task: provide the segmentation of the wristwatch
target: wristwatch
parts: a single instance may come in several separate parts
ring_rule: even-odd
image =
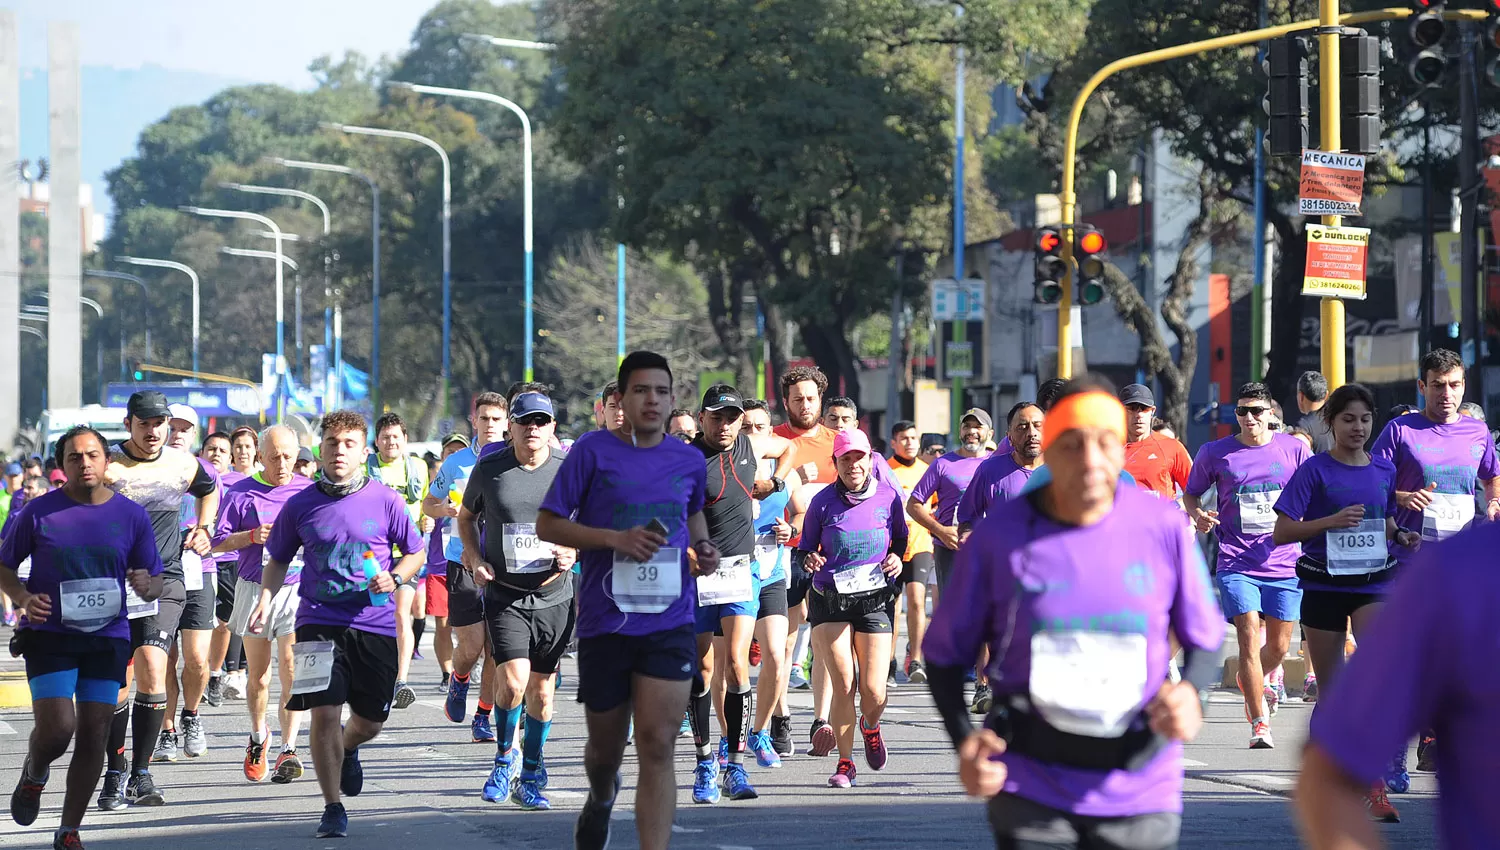
[[[773,492],[783,492],[786,488],[786,484],[784,480],[773,475],[770,479],[773,485]]]
[[[402,588],[408,581],[395,570],[390,571],[390,575],[395,585],[396,589]]]

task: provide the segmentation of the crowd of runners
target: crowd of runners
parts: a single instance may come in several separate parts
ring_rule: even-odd
[[[20,620],[10,650],[24,658],[36,723],[10,804],[16,824],[36,822],[53,769],[71,746],[53,848],[78,850],[85,812],[167,805],[171,773],[152,766],[203,756],[209,745],[199,707],[243,700],[244,782],[297,783],[310,765],[324,800],[315,836],[344,837],[363,782],[362,747],[417,698],[411,669],[430,617],[447,718],[496,751],[473,776],[483,800],[523,811],[549,810],[547,748],[565,659],[575,657],[588,792],[574,827],[579,850],[607,847],[627,745],[638,765],[634,823],[642,848],[668,846],[680,782],[702,806],[755,800],[757,782],[792,756],[827,758],[829,795],[901,763],[882,723],[891,684],[925,685],[957,753],[961,788],[985,801],[998,848],[1172,848],[1179,842],[1184,746],[1202,726],[1202,695],[1220,681],[1226,624],[1232,624],[1249,749],[1273,748],[1272,720],[1289,696],[1283,668],[1298,629],[1308,671],[1299,691],[1316,702],[1298,801],[1305,837],[1314,847],[1366,847],[1377,822],[1400,819],[1389,794],[1408,791],[1411,768],[1444,774],[1442,835],[1453,848],[1500,842],[1500,818],[1483,801],[1500,783],[1492,716],[1500,701],[1494,676],[1475,676],[1500,659],[1490,612],[1500,600],[1500,579],[1486,560],[1500,536],[1500,468],[1488,427],[1462,412],[1465,367],[1450,351],[1434,351],[1420,360],[1422,408],[1391,418],[1375,436],[1376,400],[1357,383],[1330,391],[1316,372],[1298,382],[1299,422],[1292,427],[1261,383],[1237,389],[1237,432],[1189,453],[1158,418],[1149,387],[1114,388],[1096,377],[1048,381],[1002,416],[967,410],[951,450],[930,451],[910,420],[872,439],[853,400],[832,396],[820,370],[793,367],[778,379],[786,420],[776,425],[769,405],[723,383],[709,386],[694,410],[676,408],[671,364],[649,351],[630,354],[596,398],[595,429],[564,445],[550,386],[528,382],[473,397],[469,435],[448,434],[434,467],[411,455],[402,417],[327,413],[310,448],[287,426],[201,434],[197,413],[149,390],[130,397],[123,443],[77,427],[56,441],[50,482],[38,469],[7,468],[0,587]],[[813,711],[794,719],[788,690],[810,690]],[[692,765],[676,760],[678,737],[691,737]]]

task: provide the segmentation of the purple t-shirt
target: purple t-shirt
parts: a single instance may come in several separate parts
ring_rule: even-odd
[[[223,501],[232,486],[249,477],[231,468],[219,474],[220,492],[220,512],[222,516]],[[227,568],[236,564],[238,559],[238,553],[231,552],[213,556],[213,560],[217,567]]]
[[[1294,474],[1275,505],[1276,512],[1298,521],[1326,518],[1352,505],[1364,505],[1366,520],[1382,520],[1380,534],[1384,534],[1384,518],[1393,515],[1396,509],[1394,480],[1396,472],[1390,461],[1371,455],[1370,463],[1363,466],[1349,466],[1324,453],[1310,458]],[[1384,593],[1391,583],[1392,575],[1388,572],[1385,578],[1358,586],[1328,584],[1298,577],[1302,587],[1315,590],[1368,593]],[[1302,553],[1325,563],[1327,559],[1327,534],[1320,534],[1301,544]],[[1400,553],[1405,549],[1392,541],[1387,544],[1391,553]]]
[[[153,576],[164,572],[150,519],[143,507],[117,494],[98,505],[79,504],[59,488],[28,501],[13,520],[11,532],[0,546],[0,562],[15,569],[29,557],[32,565],[25,586],[29,592],[46,594],[52,602],[52,613],[43,623],[28,619],[26,628],[51,632],[92,634],[108,638],[129,639],[130,632],[125,610],[126,570],[146,569]],[[74,604],[63,596],[63,583],[114,580],[119,607],[106,610]],[[69,589],[69,596],[83,602],[98,602],[102,589],[74,583]],[[70,612],[74,627],[64,624],[64,614]]]
[[[680,595],[659,613],[623,612],[614,599],[614,567],[616,554],[611,550],[585,550],[579,554],[577,635],[582,638],[611,634],[642,635],[693,626],[695,614],[696,584],[689,571],[687,552],[691,542],[687,519],[703,510],[707,471],[700,451],[669,436],[652,448],[636,448],[607,431],[592,431],[579,438],[564,459],[540,509],[592,528],[627,530],[658,519],[668,528],[668,547],[680,550]]]
[[[257,476],[243,477],[225,493],[221,504],[214,542],[219,544],[232,533],[251,531],[266,523],[274,523],[289,499],[312,484],[311,480],[296,474],[286,485],[275,487]],[[262,579],[264,564],[264,546],[252,543],[245,547],[229,554],[236,559],[238,577],[242,580],[259,583]],[[300,581],[300,569],[291,561],[284,583],[291,584]]]
[[[1276,547],[1272,540],[1277,500],[1298,467],[1312,455],[1301,440],[1286,434],[1274,433],[1270,442],[1262,446],[1248,446],[1234,436],[1218,439],[1202,446],[1193,462],[1185,492],[1199,498],[1212,486],[1216,486],[1219,525],[1215,528],[1219,544],[1218,570],[1259,579],[1279,580],[1293,577],[1300,549],[1295,543]]]
[[[1500,609],[1500,572],[1495,569],[1494,554],[1500,547],[1500,525],[1484,524],[1442,543],[1425,544],[1413,556],[1414,566],[1397,579],[1368,635],[1364,635],[1335,687],[1319,701],[1310,721],[1309,740],[1322,748],[1338,766],[1366,787],[1381,779],[1391,753],[1398,752],[1423,729],[1434,729],[1439,740],[1454,743],[1437,749],[1437,768],[1441,781],[1438,824],[1443,847],[1455,850],[1493,848],[1500,833],[1500,809],[1493,804],[1494,790],[1500,786],[1500,694],[1493,671],[1500,668],[1500,640],[1496,639],[1494,612]]]
[[[818,552],[827,560],[822,569],[813,574],[813,587],[826,593],[836,587],[835,574],[847,569],[882,562],[893,550],[898,557],[905,553],[908,533],[901,490],[876,482],[876,492],[861,502],[852,504],[840,494],[838,482],[823,488],[810,501],[803,523],[803,529],[797,548],[807,552]]]
[[[435,518],[433,530],[430,534],[427,547],[427,575],[446,576],[448,560],[445,553],[444,532],[447,528],[450,521],[447,517]]]
[[[940,525],[955,526],[955,516],[960,502],[973,477],[987,455],[970,458],[955,452],[951,452],[932,462],[927,471],[912,490],[911,497],[920,503],[927,503],[933,495],[938,495],[935,516]]]
[[[1432,543],[1450,536],[1474,514],[1478,482],[1500,475],[1494,443],[1484,422],[1464,416],[1451,423],[1437,423],[1418,412],[1401,416],[1389,422],[1370,448],[1370,454],[1390,460],[1396,469],[1395,490],[1415,491],[1436,483],[1434,502],[1424,514],[1398,508],[1395,515],[1401,529],[1422,533],[1424,542]],[[1406,562],[1410,552],[1403,547],[1396,547],[1395,553],[1399,561]]]
[[[1000,502],[1012,499],[1019,495],[1031,477],[1033,470],[1022,467],[1016,462],[1012,450],[1002,453],[997,450],[980,464],[963,495],[955,514],[957,524],[973,524],[984,518],[992,508]]]
[[[265,548],[273,560],[289,564],[300,548],[305,565],[299,592],[301,600],[296,619],[297,627],[310,624],[351,627],[366,632],[394,637],[396,633],[394,594],[381,607],[372,606],[363,565],[364,552],[372,552],[381,570],[390,571],[392,546],[404,552],[416,552],[424,544],[401,495],[373,480],[357,492],[340,498],[330,497],[314,486],[306,487],[284,503]]]
[[[1000,503],[980,522],[956,558],[954,569],[922,644],[924,655],[932,665],[966,667],[974,663],[982,646],[990,646],[989,678],[997,699],[1012,693],[1032,693],[1034,647],[1084,634],[1099,640],[1143,640],[1145,659],[1134,653],[1121,668],[1140,670],[1140,708],[1155,695],[1166,679],[1172,650],[1169,633],[1193,650],[1216,651],[1225,628],[1202,556],[1179,510],[1130,484],[1120,483],[1112,511],[1095,525],[1080,527],[1061,524],[1038,512],[1028,497]],[[1087,816],[1111,817],[1181,811],[1182,745],[1174,742],[1138,771],[1100,771],[1055,765],[1008,752],[1001,757],[1008,770],[1004,791],[1053,808]]]

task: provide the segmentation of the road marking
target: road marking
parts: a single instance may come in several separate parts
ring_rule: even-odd
[[[3,721],[0,721],[0,735],[9,735],[16,734],[15,729],[9,724]]]
[[[1297,782],[1295,778],[1277,775],[1265,774],[1240,774],[1237,778],[1240,783],[1261,783],[1280,788],[1293,788]]]
[[[1186,767],[1208,767],[1207,763],[1192,759],[1184,758],[1182,763]]]

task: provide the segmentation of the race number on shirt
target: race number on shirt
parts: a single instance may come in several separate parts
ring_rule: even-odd
[[[1147,680],[1147,643],[1145,635],[1066,630],[1038,632],[1031,639],[1030,699],[1049,724],[1065,732],[1096,737],[1117,737],[1124,732],[1143,703]]]
[[[305,643],[296,643],[293,648],[294,656],[294,683],[291,690],[292,694],[320,693],[329,687],[334,660],[334,644],[330,641],[314,641]]]
[[[120,584],[115,578],[92,578],[64,581],[60,583],[59,592],[61,599],[61,617],[63,625],[70,629],[82,632],[94,632],[113,621],[120,614],[122,597]]]
[[[154,600],[147,602],[139,597],[127,581],[125,588],[125,597],[127,618],[132,620],[155,615],[158,611],[158,602]]]
[[[508,572],[519,574],[541,573],[551,570],[555,564],[555,557],[551,545],[540,540],[537,535],[534,523],[505,523],[502,530],[502,545]]]
[[[776,536],[774,532],[768,532],[756,536],[754,547],[755,570],[757,579],[764,580],[773,575],[780,561],[780,548],[776,541]]]
[[[847,566],[834,573],[834,581],[837,592],[844,594],[860,593],[881,588],[888,583],[879,561],[871,564],[853,565]]]
[[[618,553],[614,557],[611,579],[611,589],[616,605],[622,612],[654,614],[663,612],[681,597],[681,577],[683,553],[681,548],[662,548],[647,562],[639,562]]]
[[[749,601],[754,595],[754,583],[752,577],[750,556],[723,557],[714,573],[696,577],[698,605],[729,604]]]
[[[184,587],[189,592],[201,590],[203,586],[202,558],[194,550],[186,549],[181,554],[181,561],[184,577]]]
[[[1474,497],[1469,494],[1450,494],[1430,492],[1431,502],[1423,513],[1423,523],[1422,538],[1426,541],[1439,541],[1447,538],[1467,527],[1475,517],[1476,507]]]
[[[1240,519],[1241,533],[1258,535],[1273,533],[1276,519],[1274,506],[1281,493],[1281,488],[1272,491],[1256,493],[1241,493],[1237,495]]]
[[[1330,530],[1326,532],[1327,564],[1328,572],[1332,575],[1362,575],[1385,569],[1388,557],[1385,518],[1372,518],[1363,520],[1353,528]]]

